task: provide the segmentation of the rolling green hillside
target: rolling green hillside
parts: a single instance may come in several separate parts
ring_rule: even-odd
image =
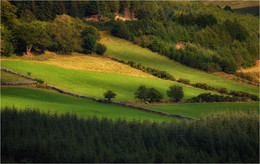
[[[33,89],[35,88],[2,87],[1,90],[1,108],[6,106],[10,107],[14,106],[19,109],[32,108],[36,108],[42,111],[53,113],[62,114],[68,113],[75,114],[79,117],[86,118],[96,116],[99,118],[105,117],[110,118],[115,120],[119,118],[124,119],[124,118],[129,121],[134,120],[164,121],[169,120],[178,120],[175,119],[150,113],[137,110],[114,105],[100,103],[93,101],[61,94],[45,90]]]
[[[170,85],[177,84],[182,86],[184,91],[184,98],[187,99],[198,95],[207,91],[191,87],[174,82],[170,81],[152,78],[147,78],[130,76],[117,74],[98,72],[93,72],[85,70],[71,69],[67,69],[52,65],[35,62],[31,61],[15,60],[2,60],[2,66],[13,70],[14,71],[25,74],[28,72],[32,72],[32,77],[41,79],[45,81],[49,84],[54,85],[63,89],[67,90],[71,92],[82,94],[99,98],[103,98],[103,93],[109,90],[113,90],[117,95],[115,100],[136,100],[134,94],[140,85],[145,85],[148,87],[153,87],[158,90],[164,95],[164,99],[169,99],[166,95],[166,91]]]
[[[162,70],[166,71],[172,75],[177,79],[182,78],[187,79],[194,83],[205,83],[209,85],[217,88],[221,88],[225,87],[229,90],[233,90],[249,92],[249,93],[258,95],[258,88],[230,80],[208,73],[194,69],[188,67],[174,61],[170,60],[167,58],[151,51],[145,48],[140,47],[131,43],[131,42],[118,38],[109,35],[103,32],[103,39],[100,41],[107,46],[107,50],[106,54],[115,57],[125,60],[131,60],[137,63],[140,63],[145,66]]]
[[[158,104],[154,105],[154,104],[149,105],[145,105],[145,107],[161,111],[166,112],[164,113],[181,114],[187,116],[198,118],[202,117],[201,116],[210,114],[217,113],[225,111],[252,111],[250,110],[258,111],[259,109],[259,103],[257,102],[255,103],[210,103],[202,104],[204,103],[196,104],[198,103],[188,104]]]

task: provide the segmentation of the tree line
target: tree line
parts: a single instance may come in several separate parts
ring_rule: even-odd
[[[188,66],[210,72],[221,71],[228,73],[233,74],[237,71],[239,67],[249,67],[255,65],[255,62],[258,58],[258,42],[256,42],[258,35],[258,20],[254,16],[233,14],[216,7],[203,6],[200,2],[163,2],[159,4],[155,2],[143,2],[143,4],[137,12],[138,21],[119,21],[115,22],[111,30],[111,34],[131,41],[141,46],[146,47],[152,50]],[[174,45],[178,43],[188,43],[183,49],[177,49]]]
[[[17,18],[17,15],[16,15],[18,8],[7,1],[3,1],[1,4],[1,17],[2,21],[1,28],[1,40],[2,44],[1,49],[2,55],[9,56],[14,53],[20,54],[24,53],[28,55],[32,52],[41,53],[45,50],[66,54],[76,51],[76,52],[89,53],[94,52],[98,54],[102,54],[106,51],[106,47],[98,42],[100,38],[99,31],[95,27],[88,25],[78,18],[75,18],[65,14],[59,15],[55,15],[55,19],[47,21],[43,21],[32,18],[33,17],[30,13],[26,18],[23,17]],[[21,3],[27,4],[27,2],[23,2]]]
[[[85,119],[79,119],[76,115],[66,114],[59,115],[41,112],[38,110],[25,109],[27,110],[18,110],[14,108],[4,108],[1,112],[1,162],[43,162],[85,162],[102,163],[117,162],[121,163],[126,162],[156,163],[181,162],[237,162],[239,163],[248,162],[259,162],[259,113],[255,111],[247,112],[227,112],[215,115],[204,117],[196,121],[184,121],[180,123],[172,122],[167,122],[159,123],[155,122],[134,120],[129,122],[123,119],[119,119],[114,121],[108,118],[97,119],[96,117]]]

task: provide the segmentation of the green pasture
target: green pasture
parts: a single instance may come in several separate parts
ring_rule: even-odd
[[[53,113],[62,114],[68,113],[75,114],[80,117],[85,118],[96,116],[99,118],[105,117],[110,118],[115,120],[120,118],[125,119],[129,121],[134,120],[141,120],[160,121],[164,121],[179,120],[172,118],[168,117],[141,111],[133,109],[109,104],[105,104],[81,98],[74,97],[54,92],[50,92],[45,90],[32,88],[5,87],[1,88],[1,108],[8,107],[12,107],[14,106],[19,109],[32,108],[36,108],[42,111]]]
[[[202,103],[182,104],[161,104],[153,105],[155,104],[143,105],[148,108],[153,109],[167,113],[175,114],[179,114],[196,118],[200,118],[201,116],[216,113],[227,111],[232,111],[230,112],[237,111],[251,111],[249,110],[259,111],[259,104],[258,102],[248,103],[241,102],[237,103]]]
[[[1,70],[1,82],[17,81],[27,81],[29,80],[18,75],[13,74],[5,72],[6,71]]]
[[[143,48],[137,45],[135,45],[128,41],[108,35],[109,34],[103,34],[104,38],[100,41],[106,45],[107,49],[106,54],[111,56],[125,60],[130,60],[148,67],[155,68],[161,70],[166,71],[172,75],[177,79],[182,78],[187,79],[194,83],[205,83],[211,86],[219,88],[226,88],[230,90],[244,91],[249,93],[258,95],[258,88],[250,86],[251,85],[244,84],[230,80],[208,73],[195,69],[191,68],[169,59],[165,57],[153,52],[146,48]]]
[[[83,70],[71,69],[62,68],[57,66],[29,61],[17,60],[2,60],[2,66],[8,68],[12,70],[20,73],[27,74],[27,72],[31,72],[31,77],[37,78],[46,81],[49,85],[54,85],[68,91],[75,93],[82,94],[99,98],[104,98],[103,95],[106,91],[110,90],[114,91],[117,95],[115,100],[137,100],[134,94],[140,85],[145,85],[148,87],[153,87],[158,90],[164,95],[164,99],[168,99],[166,92],[171,85],[177,84],[182,86],[184,91],[184,99],[188,99],[192,97],[196,96],[207,91],[191,87],[174,82],[160,79],[150,78],[138,77],[116,74],[109,73],[95,72]]]

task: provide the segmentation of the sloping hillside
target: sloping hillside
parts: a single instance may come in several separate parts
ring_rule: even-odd
[[[116,57],[125,60],[131,60],[137,63],[140,63],[145,66],[162,70],[166,71],[172,75],[177,79],[182,78],[190,80],[192,82],[205,83],[211,86],[219,88],[227,88],[228,90],[232,90],[243,91],[258,95],[258,88],[245,84],[226,79],[218,76],[185,66],[179,63],[153,52],[145,48],[142,48],[137,45],[135,45],[130,42],[120,38],[114,37],[106,33],[102,33],[103,36],[101,42],[107,46],[107,50],[106,55]]]
[[[191,87],[171,81],[154,78],[140,77],[124,75],[112,73],[96,72],[84,70],[63,68],[58,66],[26,60],[2,60],[2,66],[13,70],[20,73],[27,74],[28,71],[32,73],[32,77],[44,80],[49,84],[54,85],[63,89],[76,93],[82,94],[99,98],[104,98],[103,95],[106,91],[110,90],[115,91],[117,95],[115,100],[137,100],[134,94],[140,85],[145,85],[148,87],[153,87],[158,90],[164,95],[164,99],[168,99],[166,92],[171,85],[177,84],[183,87],[184,93],[184,98],[187,99],[198,95],[202,93],[209,92],[204,90]]]
[[[3,87],[5,88],[1,88],[1,108],[7,107],[12,107],[14,106],[19,109],[34,108],[38,109],[42,111],[49,112],[52,114],[57,113],[58,115],[62,114],[66,114],[67,112],[71,114],[76,114],[80,118],[86,118],[95,116],[99,118],[106,117],[115,120],[120,119],[118,118],[125,119],[129,121],[136,119],[137,120],[163,121],[170,120],[175,120],[172,118],[158,115],[129,108],[108,104],[99,103],[97,102],[80,98],[64,95],[46,90],[41,90],[33,88]]]

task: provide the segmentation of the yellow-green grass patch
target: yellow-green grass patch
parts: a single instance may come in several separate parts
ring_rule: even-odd
[[[101,72],[112,73],[121,74],[139,77],[144,77],[155,78],[155,77],[149,74],[143,72],[121,63],[112,60],[108,58],[96,55],[87,55],[76,53],[72,53],[72,55],[59,55],[55,53],[51,52],[47,52],[41,55],[25,57],[21,57],[15,60],[29,60],[34,62],[48,64],[57,66],[68,69],[88,70],[89,71]],[[8,60],[10,59],[6,59],[4,60]]]

